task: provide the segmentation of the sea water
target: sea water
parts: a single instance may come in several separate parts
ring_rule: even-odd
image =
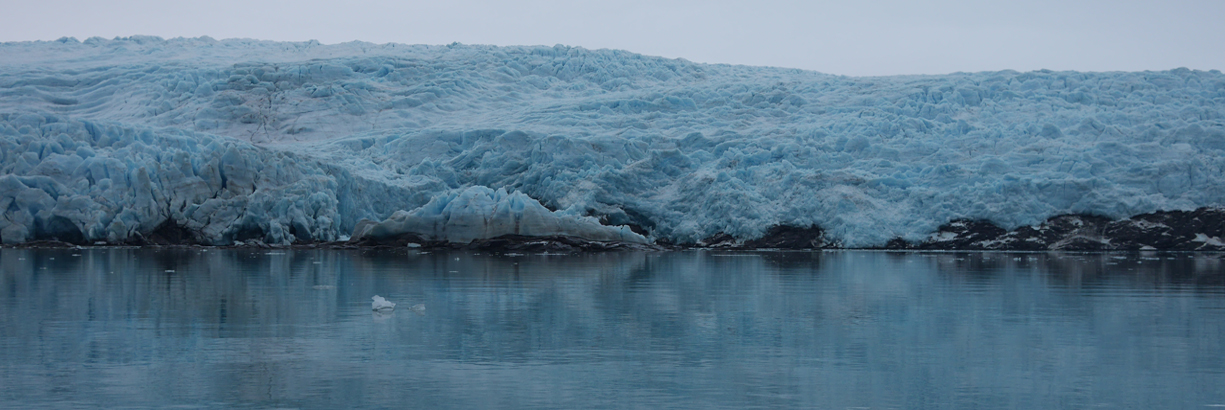
[[[0,408],[799,408],[821,409],[1070,408],[1225,408],[1225,265],[1220,254],[1156,253],[1092,254],[1052,253],[737,252],[704,251],[559,255],[496,255],[469,251],[234,249],[179,248],[175,249],[0,249]],[[397,304],[395,310],[372,311],[374,294]]]

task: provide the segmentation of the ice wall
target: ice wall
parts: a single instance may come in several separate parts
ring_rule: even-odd
[[[797,70],[698,64],[616,51],[558,47],[425,46],[297,43],[141,38],[0,44],[0,99],[5,147],[0,202],[13,239],[64,226],[56,211],[91,233],[138,232],[169,218],[223,243],[259,231],[268,240],[330,239],[349,234],[361,218],[382,221],[396,212],[417,209],[435,197],[477,186],[520,192],[565,215],[592,216],[612,225],[634,224],[650,232],[649,238],[691,243],[721,232],[745,239],[762,235],[771,225],[821,226],[829,237],[848,246],[878,246],[895,237],[919,241],[951,219],[987,219],[1006,228],[1036,224],[1053,215],[1081,213],[1120,218],[1140,213],[1225,205],[1225,74],[1185,70],[1140,73],[1004,72],[898,77],[850,78]],[[50,155],[61,134],[123,167],[126,187],[139,185],[142,166],[159,196],[140,197],[139,190],[109,188],[56,174],[75,175],[81,164]],[[230,152],[255,174],[252,192],[184,171],[166,171],[168,158],[190,157],[197,174]],[[146,135],[139,149],[89,140],[88,123],[116,134]],[[226,194],[222,213],[198,220],[192,207]],[[60,201],[109,191],[97,209]],[[308,212],[307,199],[316,194],[333,199]]]
[[[410,185],[394,186],[370,182],[346,170],[288,152],[260,148],[236,139],[172,130],[156,131],[30,114],[0,116],[0,237],[5,244],[52,238],[81,243],[100,241],[122,243],[147,235],[166,222],[194,233],[193,242],[218,245],[253,239],[272,244],[335,240],[352,229],[358,218],[382,218],[404,205],[414,205],[428,199]]]

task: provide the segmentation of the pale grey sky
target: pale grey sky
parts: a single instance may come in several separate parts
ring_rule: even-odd
[[[636,0],[598,1],[531,0],[516,1],[454,0],[449,1],[189,0],[6,0],[0,18],[0,41],[53,40],[64,36],[109,38],[138,34],[175,37],[251,38],[290,41],[318,40],[326,44],[358,40],[376,43],[535,45],[564,44],[592,49],[611,48],[700,62],[793,67],[846,75],[939,74],[961,71],[1053,69],[1057,70],[1110,71],[1162,70],[1182,67],[1204,70],[1225,68],[1225,0],[1039,0],[1017,1],[965,0],[906,1],[902,0],[810,1],[769,0],[743,1]]]

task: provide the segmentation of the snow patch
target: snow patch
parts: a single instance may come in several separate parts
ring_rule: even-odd
[[[932,235],[930,238],[931,241],[938,242],[944,242],[953,240],[958,238],[957,234],[953,232],[942,231],[937,234]],[[955,225],[960,223],[954,223]]]
[[[1205,234],[1201,233],[1197,233],[1195,238],[1191,240],[1194,242],[1201,242],[1207,245],[1221,248],[1225,248],[1225,243],[1218,237],[1211,237]]]

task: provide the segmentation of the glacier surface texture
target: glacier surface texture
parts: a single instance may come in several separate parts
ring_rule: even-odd
[[[820,227],[828,239],[847,248],[881,246],[891,240],[923,241],[951,220],[984,220],[1007,229],[1035,225],[1057,215],[1082,214],[1117,219],[1154,211],[1187,210],[1225,205],[1225,74],[1182,69],[1160,72],[985,72],[935,76],[845,77],[791,69],[700,64],[615,51],[565,47],[421,46],[359,43],[336,44],[133,37],[0,44],[0,240],[7,244],[54,238],[81,243],[119,243],[170,233],[190,242],[222,245],[251,240],[283,244],[405,233],[458,242],[505,234],[575,236],[587,239],[692,244],[717,235],[750,241],[779,226]]]

